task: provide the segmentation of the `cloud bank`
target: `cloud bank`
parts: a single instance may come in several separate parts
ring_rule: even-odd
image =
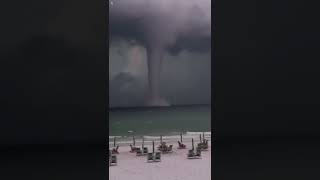
[[[133,77],[147,73],[147,91],[144,95],[144,103],[147,105],[156,106],[169,105],[168,101],[161,96],[163,83],[161,80],[165,70],[162,62],[165,56],[179,56],[183,50],[189,53],[210,53],[211,45],[211,0],[163,0],[159,1],[151,0],[115,0],[110,8],[109,13],[110,34],[111,40],[111,46],[119,46],[123,40],[127,41],[129,46],[127,55],[129,60],[123,73]],[[146,65],[140,60],[145,56],[146,58]],[[111,63],[110,68],[117,68]],[[194,73],[191,69],[190,74]],[[112,55],[109,59],[113,59]],[[179,68],[179,63],[176,68]],[[147,70],[144,73],[143,69]],[[144,66],[147,68],[142,68]]]

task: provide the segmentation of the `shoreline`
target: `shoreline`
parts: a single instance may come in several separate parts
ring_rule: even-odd
[[[209,132],[186,132],[182,133],[183,142],[189,143],[192,141],[192,137],[196,143],[200,142],[200,137],[198,137],[204,133],[206,140],[207,138],[210,142],[211,140],[211,131],[207,131]],[[133,143],[133,136],[129,136],[128,135],[124,136],[109,136],[109,141],[108,139],[109,147],[113,147],[114,142],[114,138],[116,138],[116,143],[120,146],[118,147],[124,146],[128,146]],[[153,140],[156,144],[160,142],[160,135],[143,135],[145,136],[139,135],[135,135],[136,146],[137,145],[142,145],[142,139],[144,139],[145,146],[146,145],[151,145]],[[179,133],[178,132],[173,134],[167,133],[168,134],[162,136],[162,140],[169,143],[177,143],[178,140],[179,142],[181,138]]]

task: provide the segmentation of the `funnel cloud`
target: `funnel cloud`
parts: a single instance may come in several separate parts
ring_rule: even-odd
[[[115,46],[119,42],[126,42],[129,47],[130,54],[127,58],[129,62],[129,66],[124,73],[139,76],[140,71],[143,75],[142,69],[147,69],[145,76],[147,80],[146,92],[144,94],[144,104],[150,106],[166,106],[170,105],[169,101],[163,97],[161,90],[163,84],[161,81],[163,73],[163,60],[166,56],[173,57],[180,56],[183,51],[199,54],[203,53],[210,54],[211,46],[211,0],[132,0],[113,0],[109,7],[109,14],[110,34],[111,46]],[[147,58],[145,64],[140,61],[143,57]],[[130,67],[134,70],[131,72],[127,72]],[[199,61],[197,58],[193,61]],[[183,63],[183,61],[178,62]],[[141,66],[141,71],[139,69]]]

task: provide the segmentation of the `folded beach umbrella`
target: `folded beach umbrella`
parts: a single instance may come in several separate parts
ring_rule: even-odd
[[[194,141],[192,137],[192,150],[194,150]]]
[[[153,154],[154,152],[154,140],[153,142]]]
[[[135,148],[135,136],[133,136],[133,145]]]

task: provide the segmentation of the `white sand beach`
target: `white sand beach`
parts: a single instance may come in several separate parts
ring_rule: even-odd
[[[109,166],[109,179],[112,180],[199,180],[207,180],[211,179],[211,144],[209,141],[209,147],[208,151],[202,151],[202,159],[187,159],[188,149],[191,149],[191,142],[189,141],[183,143],[187,145],[187,149],[177,149],[179,143],[167,143],[173,145],[173,152],[169,154],[161,154],[161,162],[155,162],[147,163],[147,156],[138,156],[134,153],[129,153],[130,147],[128,146],[123,146],[119,148],[118,162],[118,166]],[[152,147],[150,143],[144,147],[147,147],[152,153]],[[160,144],[156,144],[155,147],[155,148]],[[195,144],[199,143],[195,140]]]

